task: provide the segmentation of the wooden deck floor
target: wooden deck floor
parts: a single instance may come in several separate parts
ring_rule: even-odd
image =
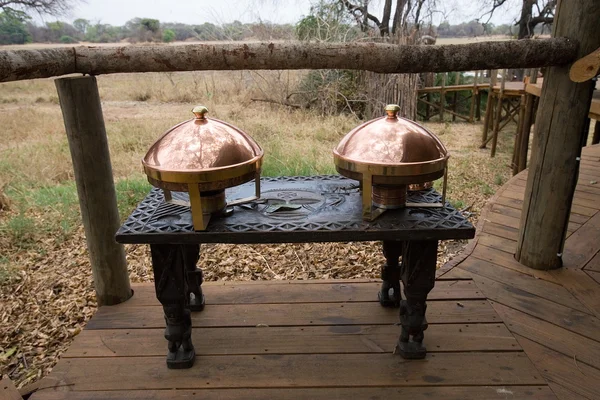
[[[488,204],[479,226],[477,236],[472,242],[464,260],[447,266],[440,275],[445,278],[472,278],[545,379],[555,394],[561,399],[600,399],[600,211],[600,145],[584,148],[579,178],[571,214],[568,236],[563,254],[564,268],[553,271],[536,271],[521,265],[514,260],[519,221],[527,174],[527,170],[512,178],[495,196]]]
[[[510,180],[489,203],[475,238],[463,256],[442,268],[428,306],[429,327],[425,340],[429,353],[425,360],[407,361],[391,354],[399,332],[397,310],[381,308],[376,300],[377,281],[333,281],[237,283],[206,283],[207,308],[193,316],[197,360],[193,369],[173,371],[165,367],[166,343],[162,337],[164,321],[151,285],[137,285],[133,299],[120,305],[100,309],[48,377],[44,380],[32,399],[162,399],[195,397],[206,399],[264,399],[399,398],[406,395],[413,399],[554,399],[597,399],[600,393],[600,193],[600,153],[600,145],[585,149],[564,255],[565,269],[548,272],[530,270],[513,260],[526,175],[526,171]]]

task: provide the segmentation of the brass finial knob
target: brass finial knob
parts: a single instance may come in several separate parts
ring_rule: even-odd
[[[192,112],[197,120],[203,120],[206,118],[205,115],[208,111],[207,107],[200,105],[201,106],[197,106],[192,109]]]
[[[391,119],[396,118],[400,109],[399,105],[395,104],[390,104],[385,107],[386,114],[387,112],[387,117]]]

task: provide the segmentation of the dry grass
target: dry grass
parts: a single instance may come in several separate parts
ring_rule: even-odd
[[[69,152],[53,82],[49,79],[1,84],[0,91],[0,284],[0,374],[7,374],[21,386],[44,376],[92,314],[96,306],[83,233],[81,226]],[[198,72],[194,73],[119,75],[98,77],[122,217],[126,216],[149,189],[141,170],[140,159],[151,144],[161,133],[179,121],[189,118],[192,104],[205,103],[213,116],[226,120],[250,133],[265,149],[264,175],[303,175],[334,172],[331,150],[344,134],[360,122],[348,115],[324,117],[305,111],[250,101],[252,97],[284,96],[302,76],[299,72]],[[380,264],[384,263],[377,243],[348,243],[344,244],[320,244],[240,246],[215,245],[202,252],[201,261],[207,280],[292,279],[378,277]],[[428,127],[440,136],[452,153],[450,168],[449,196],[456,206],[469,211],[475,220],[484,203],[509,176],[508,162],[514,131],[506,130],[500,136],[498,156],[490,160],[489,151],[477,149],[482,125],[458,123],[427,123]],[[146,282],[152,279],[146,246],[127,246],[127,254],[132,282]],[[445,261],[460,249],[462,244],[444,243],[440,250],[440,262]]]

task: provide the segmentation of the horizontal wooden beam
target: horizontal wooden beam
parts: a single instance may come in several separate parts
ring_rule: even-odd
[[[144,46],[136,45],[116,47],[83,47],[0,51],[0,82],[59,76],[74,73],[95,75],[115,73],[159,72],[205,70],[248,70],[337,69],[365,70],[382,73],[404,73],[458,71],[509,68],[523,68],[562,65],[575,61],[578,44],[566,38],[555,38],[538,40],[518,40],[474,43],[461,45],[419,46],[366,43],[344,43],[270,42]]]

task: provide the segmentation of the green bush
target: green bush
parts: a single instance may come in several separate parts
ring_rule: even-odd
[[[66,44],[74,43],[78,43],[78,40],[72,37],[67,35],[64,35],[59,38],[60,42]]]
[[[175,40],[176,36],[175,32],[169,29],[165,29],[163,32],[163,42],[168,43],[172,42]]]

